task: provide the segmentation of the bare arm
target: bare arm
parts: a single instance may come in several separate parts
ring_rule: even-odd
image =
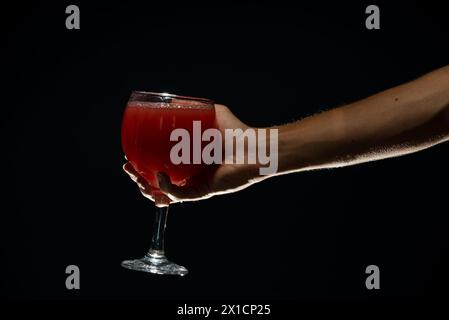
[[[411,82],[393,88],[354,103],[319,114],[288,125],[279,127],[279,172],[284,173],[292,171],[337,167],[402,155],[424,149],[449,139],[449,65]]]

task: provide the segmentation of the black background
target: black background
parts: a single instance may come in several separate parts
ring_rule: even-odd
[[[204,299],[296,299],[357,300],[436,299],[447,297],[449,247],[447,197],[449,145],[443,145],[409,156],[334,170],[308,172],[271,179],[240,192],[195,203],[174,204],[168,221],[167,248],[169,257],[190,269],[188,277],[163,277],[125,270],[120,265],[121,260],[143,256],[149,245],[154,209],[122,171],[124,160],[120,144],[120,119],[131,90],[162,91],[209,98],[229,106],[236,115],[249,125],[260,126],[286,123],[323,110],[351,102],[402,83],[449,63],[448,33],[449,21],[446,9],[430,2],[378,3],[381,11],[381,30],[367,31],[365,24],[367,1],[354,4],[339,2],[293,5],[247,2],[232,4],[188,4],[140,2],[75,2],[81,9],[81,30],[66,30],[65,25],[67,1],[56,4],[21,3],[1,9],[2,72],[1,151],[0,294],[5,299]],[[365,268],[374,263],[381,269],[381,290],[365,289]],[[72,263],[81,269],[81,290],[65,289],[65,268]]]

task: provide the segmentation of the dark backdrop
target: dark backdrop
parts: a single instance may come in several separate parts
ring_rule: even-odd
[[[444,144],[423,152],[399,158],[341,169],[302,173],[271,179],[238,193],[172,207],[168,225],[167,250],[170,257],[189,268],[190,274],[184,278],[156,276],[122,269],[120,260],[142,256],[149,246],[154,209],[120,168],[124,162],[120,142],[121,117],[131,89],[162,91],[209,98],[229,106],[244,122],[256,126],[286,123],[326,109],[348,103],[402,83],[449,63],[447,10],[430,2],[378,3],[381,10],[381,30],[367,31],[365,24],[367,2],[352,4],[341,2],[305,4],[296,7],[252,2],[225,5],[125,2],[121,3],[74,1],[81,9],[81,30],[65,30],[65,7],[71,3],[2,5],[1,23],[2,65],[1,151],[0,293],[4,298],[61,299],[288,299],[378,299],[439,298],[446,296],[449,243],[447,197],[449,146]],[[381,267],[381,290],[369,292],[365,287],[365,267],[371,263]],[[81,290],[65,289],[65,266],[76,263],[81,269]]]

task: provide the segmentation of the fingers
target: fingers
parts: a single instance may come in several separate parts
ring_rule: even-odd
[[[173,201],[172,202],[204,199],[212,196],[207,189],[207,184],[201,183],[195,183],[195,185],[178,186],[172,183],[169,176],[163,172],[159,172],[157,175],[160,190],[169,196]],[[128,162],[123,165],[123,169],[138,186],[142,194],[150,200],[155,201],[150,184],[134,168],[131,163]]]
[[[148,188],[149,186],[148,182],[135,170],[131,163],[127,162],[123,167],[124,171],[128,173],[128,174],[134,182],[135,182],[142,188]]]
[[[160,171],[157,175],[159,186],[159,187],[162,191],[171,195],[177,198],[185,198],[186,195],[184,189],[173,184],[172,184],[170,179],[168,175]]]
[[[144,177],[141,176],[134,168],[131,163],[128,162],[123,165],[123,169],[138,186],[142,194],[147,198],[153,201],[154,201],[154,197],[153,199],[151,187]]]
[[[127,162],[123,165],[123,170],[129,175],[134,182],[136,182],[139,175],[137,171],[134,168],[131,163]]]
[[[188,186],[179,186],[172,184],[169,176],[163,172],[159,172],[157,176],[159,184],[160,189],[165,193],[176,200],[197,200],[206,198],[212,195],[206,196],[205,192],[200,187]]]

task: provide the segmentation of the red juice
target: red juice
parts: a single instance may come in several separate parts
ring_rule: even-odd
[[[188,101],[172,103],[146,102],[130,101],[127,106],[123,117],[122,128],[122,146],[127,159],[133,166],[149,183],[153,189],[153,193],[160,193],[156,175],[159,172],[164,172],[170,176],[172,183],[182,185],[191,177],[205,170],[208,165],[204,164],[192,164],[192,160],[189,164],[173,164],[170,159],[170,150],[179,141],[170,141],[170,135],[173,130],[179,128],[187,129],[192,139],[193,121],[201,121],[201,135],[204,130],[215,127],[215,111],[212,105],[208,106],[202,105],[189,105]],[[192,140],[190,146],[190,153],[192,158]]]

